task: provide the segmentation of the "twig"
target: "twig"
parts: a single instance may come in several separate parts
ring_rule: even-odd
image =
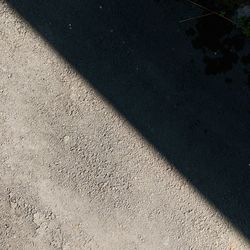
[[[211,13],[212,13],[230,22],[234,24],[236,24],[234,21],[229,18],[226,17],[217,12],[210,9],[191,0],[185,0],[193,4],[194,5],[195,5],[201,8],[202,9],[203,9],[210,12]]]
[[[210,13],[195,17],[188,18],[180,21],[178,22],[181,23],[192,20],[202,18],[207,16],[214,15],[214,13],[211,13],[210,11]]]

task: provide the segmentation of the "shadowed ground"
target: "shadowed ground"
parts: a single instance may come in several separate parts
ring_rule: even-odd
[[[165,4],[153,1],[83,1],[77,0],[45,1],[11,0],[7,2],[18,12],[64,57],[77,69],[80,74],[84,77],[168,160],[172,163],[179,172],[193,185],[248,238],[250,237],[250,120],[250,90],[246,83],[246,75],[243,71],[243,66],[233,61],[231,66],[223,74],[209,75],[205,73],[205,66],[203,61],[204,49],[198,50],[192,47],[192,41],[186,34],[186,30],[195,26],[196,22],[179,24],[180,20],[200,14],[197,9],[184,2],[169,1]],[[244,56],[248,55],[249,45],[247,40],[245,46],[239,53]],[[230,84],[224,81],[229,78]],[[213,26],[215,32],[218,27]]]

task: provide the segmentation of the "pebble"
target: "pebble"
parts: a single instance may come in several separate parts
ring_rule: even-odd
[[[65,135],[63,139],[65,144],[66,143],[69,141],[70,137],[66,135],[66,137]]]

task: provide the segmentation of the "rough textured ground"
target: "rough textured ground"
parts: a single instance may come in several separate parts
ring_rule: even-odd
[[[46,42],[12,11],[3,2],[0,6],[0,154],[1,167],[0,178],[0,249],[112,249],[231,249],[248,249],[247,244],[240,235],[185,179],[181,177],[171,165],[150,146],[130,124],[109,105],[107,101],[92,89],[88,82],[76,73]]]

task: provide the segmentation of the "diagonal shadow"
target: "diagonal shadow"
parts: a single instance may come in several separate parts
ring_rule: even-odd
[[[202,59],[202,51],[194,49],[191,42],[185,33],[185,24],[179,25],[178,21],[188,16],[194,16],[198,12],[187,4],[177,1],[170,1],[165,5],[157,3],[152,0],[123,1],[105,0],[101,1],[97,0],[59,0],[9,0],[8,4],[18,12],[58,51],[122,114],[163,155],[212,203],[248,238],[250,237],[250,97],[250,91],[244,83],[245,79],[241,66],[235,66],[226,76],[233,80],[229,86],[225,81],[225,76],[221,74],[214,76],[208,76],[204,73],[204,67]]]

